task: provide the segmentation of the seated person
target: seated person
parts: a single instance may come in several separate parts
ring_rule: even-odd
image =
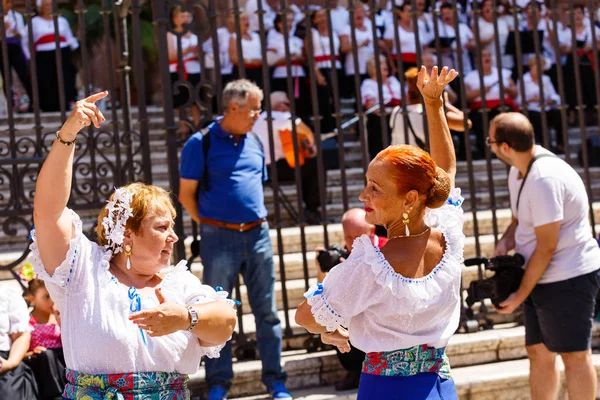
[[[298,164],[301,168],[302,180],[302,196],[306,210],[305,215],[307,223],[314,224],[320,223],[320,213],[321,199],[319,187],[317,163],[317,155],[313,133],[309,127],[298,118],[295,120],[298,140]],[[270,96],[272,108],[274,154],[279,182],[286,181],[295,181],[295,167],[296,163],[292,139],[292,129],[290,107],[290,100],[285,92],[273,92]],[[267,113],[263,112],[258,120],[254,123],[253,131],[260,136],[263,144],[266,165],[271,165],[271,157]]]
[[[517,104],[522,105],[526,105],[529,119],[533,125],[536,144],[543,145],[543,137],[542,118],[540,100],[541,102],[541,95],[540,88],[543,88],[545,107],[545,115],[548,131],[553,128],[556,134],[556,147],[552,146],[553,152],[564,153],[562,131],[561,114],[558,108],[560,104],[561,100],[555,89],[550,77],[547,75],[539,73],[537,65],[537,58],[531,58],[529,61],[529,71],[523,75],[523,80],[525,91],[523,96],[519,95],[517,99]],[[543,71],[546,64],[545,58],[541,56],[540,62]],[[551,143],[550,137],[549,142]]]
[[[349,255],[354,240],[364,234],[368,235],[371,239],[372,243],[380,248],[384,246],[387,241],[387,237],[380,237],[375,234],[375,226],[368,223],[365,220],[366,213],[364,209],[357,208],[353,208],[344,213],[341,220],[344,237],[344,248]],[[345,377],[340,381],[335,384],[336,390],[347,390],[354,389],[358,387],[360,375],[362,370],[362,364],[365,358],[365,353],[351,346],[351,351],[347,353],[342,353],[336,349],[339,360],[343,367],[348,371]],[[319,282],[323,282],[328,272],[329,265],[321,265],[319,256],[317,259],[317,278]],[[318,254],[326,249],[318,248],[314,251]],[[335,262],[336,264],[345,260],[343,257]]]
[[[66,365],[62,346],[60,324],[58,313],[43,280],[35,278],[28,281],[27,299],[33,309],[30,315],[29,323],[33,329],[29,349],[24,358],[33,371],[38,387],[40,400],[51,400],[62,399],[62,394],[67,382],[65,372]]]

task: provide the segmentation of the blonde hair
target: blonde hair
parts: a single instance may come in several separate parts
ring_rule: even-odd
[[[368,60],[367,65],[367,72],[370,78],[376,80],[376,56],[374,56]],[[380,55],[380,63],[386,63],[387,66],[387,61],[385,57],[382,55]]]
[[[176,211],[171,200],[169,192],[157,186],[137,182],[121,187],[133,194],[130,205],[133,215],[127,219],[125,228],[137,234],[141,231],[144,220],[152,210],[163,208],[168,210],[174,219],[176,216]],[[95,230],[97,234],[97,243],[102,246],[108,244],[108,242],[102,222],[104,218],[108,215],[108,209],[104,206],[98,217],[98,222]],[[113,199],[114,193],[110,197],[109,201]]]

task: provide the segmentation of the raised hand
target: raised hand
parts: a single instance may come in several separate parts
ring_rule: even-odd
[[[442,95],[447,85],[455,79],[459,74],[453,69],[447,69],[449,68],[444,66],[438,77],[438,66],[433,66],[430,78],[426,79],[427,72],[425,67],[422,66],[417,79],[417,86],[426,102],[434,102],[442,100]]]
[[[106,121],[102,113],[98,108],[95,103],[99,100],[108,96],[108,91],[103,91],[76,102],[74,107],[66,121],[60,129],[60,135],[63,140],[67,141],[71,141],[75,139],[79,131],[85,127],[89,126],[93,123],[96,128],[100,128],[100,123]]]

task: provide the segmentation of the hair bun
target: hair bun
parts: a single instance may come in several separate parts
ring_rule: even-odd
[[[447,200],[450,194],[451,188],[451,183],[450,178],[446,172],[441,167],[436,167],[436,175],[433,183],[427,194],[427,198],[425,202],[426,207],[433,209],[441,207]]]

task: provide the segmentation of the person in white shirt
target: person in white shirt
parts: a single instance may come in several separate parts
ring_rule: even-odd
[[[170,12],[171,23],[173,24],[173,31],[180,35],[167,31],[167,42],[169,61],[169,67],[173,97],[173,107],[177,109],[177,112],[180,118],[179,125],[180,125],[178,134],[181,139],[187,139],[188,134],[197,127],[200,122],[201,115],[200,111],[193,94],[201,79],[200,73],[201,69],[199,57],[198,36],[190,31],[186,31],[183,25],[191,22],[191,14],[182,11],[181,6],[174,6]],[[182,112],[189,102],[192,118],[192,127],[183,117]],[[192,88],[191,92],[183,83],[188,82]],[[181,81],[181,85],[176,83]]]
[[[384,38],[386,42],[387,46],[390,50],[392,71],[397,70],[398,58],[398,52],[400,50],[403,69],[402,73],[417,65],[417,52],[415,32],[413,25],[411,6],[410,2],[406,1],[400,6],[395,6],[394,13],[398,16],[397,21],[397,29],[394,29],[394,23],[389,24],[385,32]],[[427,32],[419,30],[419,37],[421,49],[431,41],[431,38]],[[396,41],[396,35],[399,37],[400,45]]]
[[[494,16],[492,0],[483,0],[480,5],[481,15],[478,19],[478,23],[479,37],[481,42],[481,46],[489,51],[492,56],[492,63],[498,67],[496,48],[496,41],[498,41],[500,49],[500,57],[503,68],[512,69],[514,65],[514,61],[512,55],[506,55],[505,52],[508,36],[511,29],[505,18],[496,18],[497,22],[497,32],[494,26]],[[474,33],[476,27],[474,20],[471,26]],[[475,65],[477,68],[477,61]]]
[[[350,352],[350,343],[366,353],[358,391],[358,400],[403,399],[409,392],[411,399],[458,400],[444,348],[459,325],[461,266],[464,244],[462,198],[454,183],[456,164],[449,128],[443,115],[443,89],[458,73],[444,68],[437,80],[425,80],[423,67],[418,83],[426,106],[431,136],[431,155],[417,147],[408,145],[391,146],[379,153],[370,164],[366,174],[367,185],[358,198],[364,202],[367,223],[384,226],[388,233],[388,241],[382,249],[375,247],[367,234],[355,239],[349,258],[331,269],[324,281],[313,286],[305,294],[306,300],[298,306],[295,321],[313,334],[320,334],[324,343],[333,344],[342,352]]]
[[[442,64],[451,66],[453,68],[458,69],[457,33],[454,24],[454,19],[453,8],[451,4],[447,2],[440,7],[440,21],[438,25],[438,36],[447,40],[449,45],[446,47],[442,45],[441,52],[438,56]],[[473,68],[469,52],[474,52],[476,49],[475,38],[470,28],[466,24],[459,22],[458,27],[458,33],[460,36],[460,43],[462,50],[462,62],[463,66],[462,77],[474,69]],[[436,46],[433,37],[430,45],[433,49]]]
[[[350,23],[350,16],[349,12],[347,8],[340,4],[338,0],[330,0],[330,14],[333,30],[338,36],[341,36],[344,30]]]
[[[491,121],[488,142],[492,150],[500,160],[511,166],[508,182],[513,220],[496,246],[495,255],[505,255],[513,249],[525,258],[524,274],[519,288],[500,304],[499,313],[512,313],[523,302],[525,329],[525,342],[530,364],[529,380],[532,399],[553,399],[558,398],[560,379],[555,358],[559,353],[565,366],[568,398],[573,399],[594,399],[596,395],[597,377],[591,354],[591,336],[596,296],[599,288],[600,247],[593,235],[589,220],[589,201],[584,183],[580,175],[567,163],[540,146],[535,146],[533,128],[525,116],[519,113],[503,113]]]
[[[375,55],[375,46],[379,47],[382,54],[385,50],[385,44],[373,35],[372,26],[367,24],[367,19],[366,11],[361,7],[357,7],[354,13],[354,18],[355,28],[354,33],[356,40],[356,56],[358,67],[358,74],[361,82],[367,78],[367,62]],[[344,66],[345,76],[344,85],[340,88],[346,93],[346,97],[353,97],[354,91],[354,77],[356,73],[355,69],[353,45],[352,40],[351,26],[347,25],[341,30],[340,39],[341,43],[340,52],[345,53]]]
[[[545,104],[544,109],[547,122],[548,133],[550,133],[550,129],[554,129],[556,137],[556,145],[553,150],[556,153],[564,153],[562,130],[562,122],[561,114],[558,108],[561,103],[560,97],[556,91],[549,76],[539,73],[536,59],[531,59],[529,63],[529,71],[523,75],[523,80],[525,91],[524,95],[519,94],[516,100],[516,104],[526,106],[528,117],[531,122],[534,129],[536,144],[543,144],[543,137],[541,105],[541,89],[543,89],[544,99]],[[542,71],[545,66],[545,59],[541,58]],[[549,140],[551,143],[551,136]]]
[[[243,65],[245,74],[245,78],[253,82],[259,87],[263,87],[262,54],[262,43],[259,34],[250,30],[249,19],[249,15],[245,12],[240,14],[239,19],[241,35],[241,40],[242,54],[238,54],[238,39],[236,33],[231,34],[229,41],[229,57],[234,66],[232,73],[234,79],[240,79],[240,70],[239,66]]]
[[[274,152],[278,178],[279,182],[295,182],[295,164],[301,165],[302,196],[305,207],[305,218],[309,224],[320,224],[320,216],[321,196],[319,188],[317,154],[313,131],[298,117],[295,122],[298,141],[298,151],[299,161],[294,158],[294,154],[290,105],[290,100],[285,92],[271,92],[270,98],[272,109],[272,127]],[[263,112],[260,118],[254,123],[253,130],[261,139],[264,147],[265,163],[268,167],[272,162],[270,148],[269,131],[267,117],[267,113]]]
[[[311,17],[313,26],[311,34],[306,36],[305,48],[308,53],[308,41],[312,35],[312,45],[317,86],[318,105],[319,113],[322,117],[320,128],[321,133],[332,132],[335,127],[335,121],[333,114],[335,113],[334,106],[333,70],[335,69],[338,78],[342,75],[341,70],[342,65],[340,61],[340,41],[337,33],[329,31],[325,9],[321,9],[314,12]],[[333,46],[333,54],[331,49]]]
[[[234,79],[232,74],[234,66],[229,57],[229,52],[230,38],[235,32],[235,18],[232,12],[228,14],[226,26],[218,28],[217,31],[218,53],[215,54],[213,46],[213,38],[209,37],[203,45],[206,56],[206,68],[211,69],[216,68],[217,63],[214,58],[218,58],[218,62],[220,69],[220,75],[223,88],[228,83]]]
[[[9,70],[14,69],[26,92],[29,97],[30,103],[29,109],[32,110],[31,103],[33,101],[32,90],[28,61],[29,57],[29,50],[27,44],[28,35],[23,15],[13,10],[13,0],[3,0],[4,14],[5,38],[7,46],[7,50]],[[7,82],[4,68],[3,53],[0,49],[0,71],[4,84]],[[12,104],[12,97],[10,103]]]
[[[279,8],[280,0],[262,0],[262,8],[265,13],[261,16],[257,13],[258,9],[258,0],[247,0],[245,5],[244,10],[248,17],[249,21],[249,30],[253,32],[259,32],[260,28],[259,22],[259,18],[263,18],[264,30],[266,32],[274,27],[274,20],[277,14],[276,12]]]
[[[378,83],[376,60],[375,56],[370,59],[367,66],[369,77],[363,81],[360,89],[361,99],[365,111],[379,104],[380,99],[379,94],[381,89],[383,97],[384,106],[367,116],[367,132],[368,150],[371,160],[384,148],[384,145],[381,113],[385,110],[389,111],[394,107],[400,105],[402,101],[401,85],[398,79],[394,76],[390,76],[389,69],[386,58],[380,55],[380,64],[381,84]],[[389,126],[390,117],[388,113],[384,118],[385,124]],[[391,131],[387,129],[388,138],[387,143],[389,144],[391,140]]]
[[[38,386],[33,371],[23,360],[29,348],[33,328],[29,323],[30,318],[27,306],[20,292],[10,289],[3,288],[0,292],[0,399],[15,399],[34,400],[38,399]]]
[[[76,77],[77,71],[73,62],[73,51],[79,47],[79,43],[73,34],[66,18],[59,16],[58,21],[59,49],[56,48],[55,39],[55,27],[52,12],[52,0],[37,0],[36,4],[38,8],[39,14],[31,19],[33,35],[33,45],[36,56],[36,69],[39,94],[39,105],[42,111],[61,111],[59,92],[63,92],[65,97],[65,106],[67,110],[71,108],[76,99],[77,94],[76,87]],[[58,70],[56,59],[57,50],[62,61],[62,71]],[[58,87],[58,72],[62,72],[63,88]]]
[[[287,14],[287,23],[288,35],[287,40],[284,35],[283,18],[279,13],[275,19],[275,28],[270,31],[267,37],[267,58],[269,65],[273,68],[271,90],[273,92],[281,91],[287,93],[288,91],[288,76],[286,56],[286,41],[287,41],[290,57],[291,68],[292,90],[296,114],[301,118],[307,117],[311,111],[309,105],[310,94],[305,72],[304,61],[305,52],[304,47],[304,41],[293,34],[291,30],[293,27],[293,15]]]
[[[469,105],[471,112],[469,116],[473,124],[473,131],[476,136],[476,148],[480,151],[475,157],[484,157],[484,147],[485,133],[483,129],[483,102],[482,93],[485,93],[486,107],[488,110],[488,121],[501,112],[502,100],[502,95],[500,89],[500,82],[502,82],[504,93],[503,101],[505,106],[512,108],[513,111],[518,111],[514,101],[518,94],[518,88],[511,77],[511,71],[506,69],[500,70],[493,66],[491,54],[487,49],[481,49],[482,70],[484,88],[481,87],[480,74],[479,70],[474,70],[467,74],[464,78],[466,100]]]
[[[582,105],[586,107],[587,120],[591,122],[596,114],[595,106],[597,105],[594,81],[597,73],[593,64],[594,55],[592,49],[593,45],[592,28],[584,23],[585,8],[581,6],[576,6],[573,12],[574,14],[575,25],[572,29],[572,34],[575,35],[576,43],[576,55],[578,59],[578,65],[581,82],[580,90],[582,97]],[[577,95],[578,89],[574,82],[575,70],[576,68],[573,53],[569,52],[564,71],[564,77],[572,77],[573,84],[569,84],[565,85],[566,91],[567,103],[572,114],[572,121],[575,121],[576,107],[579,105]],[[596,27],[595,32],[596,34],[597,44],[600,44],[600,28]]]
[[[175,210],[168,192],[156,186],[136,183],[116,189],[99,215],[96,230],[98,241],[93,243],[84,235],[81,219],[67,204],[70,196],[75,143],[79,131],[93,124],[98,130],[105,119],[95,103],[109,94],[105,91],[77,102],[74,109],[59,130],[39,174],[34,199],[34,228],[30,248],[34,270],[44,282],[61,315],[61,332],[67,371],[67,385],[63,394],[64,399],[88,398],[92,394],[104,399],[119,395],[136,400],[148,397],[189,398],[186,375],[197,372],[202,355],[215,359],[231,336],[236,323],[236,314],[231,301],[225,300],[227,295],[201,283],[186,267],[185,260],[170,268],[173,247],[178,238],[174,231]]]

